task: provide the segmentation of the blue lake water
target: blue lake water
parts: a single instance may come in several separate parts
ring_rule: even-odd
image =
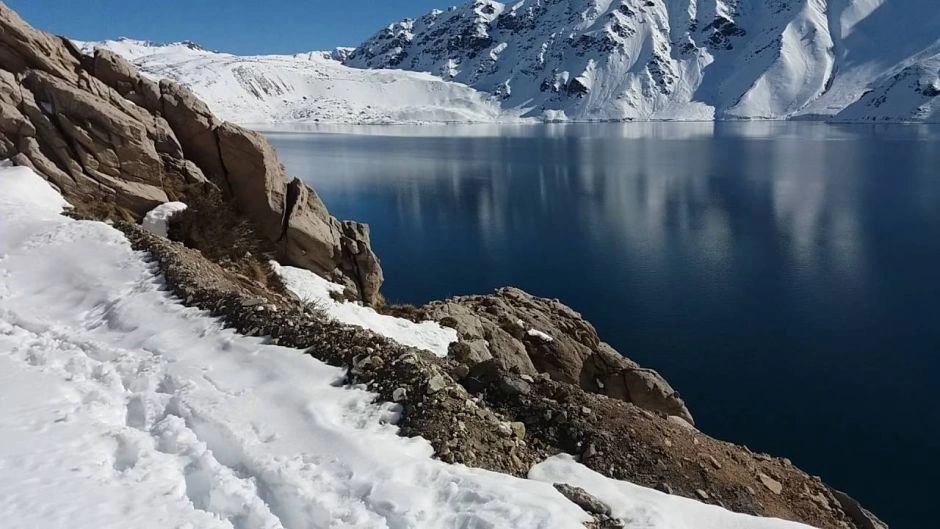
[[[303,131],[268,133],[290,173],[313,185],[335,215],[368,222],[387,277],[384,293],[391,301],[415,303],[513,284],[540,296],[561,298],[595,324],[602,338],[632,359],[660,371],[682,393],[703,432],[785,457],[851,494],[898,529],[923,529],[932,525],[940,478],[940,149],[940,128],[927,126],[837,126],[814,123],[659,123],[506,126],[372,127],[315,127]]]

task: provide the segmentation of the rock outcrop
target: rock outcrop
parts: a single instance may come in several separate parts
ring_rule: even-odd
[[[450,355],[472,368],[493,361],[504,371],[532,377],[544,372],[554,380],[576,385],[590,392],[633,403],[642,408],[693,422],[691,414],[677,392],[655,370],[643,368],[625,357],[599,338],[593,326],[572,309],[559,301],[535,297],[517,288],[502,288],[492,295],[460,297],[427,305],[424,309],[430,317],[457,330],[460,341],[451,346]]]
[[[172,200],[185,202],[194,195],[215,191],[239,213],[249,219],[257,236],[268,242],[282,262],[309,269],[346,284],[365,303],[376,304],[383,277],[379,261],[371,249],[367,225],[334,219],[313,191],[298,180],[289,183],[272,147],[258,134],[216,119],[205,104],[185,87],[171,81],[154,81],[144,77],[121,57],[101,49],[92,56],[83,55],[68,40],[33,29],[4,4],[0,3],[0,159],[11,159],[18,165],[30,166],[49,179],[78,210],[99,218],[139,217],[154,206]]]

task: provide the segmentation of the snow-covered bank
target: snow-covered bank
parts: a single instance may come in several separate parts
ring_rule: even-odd
[[[0,519],[4,528],[97,529],[102,527],[255,529],[348,527],[403,528],[577,528],[590,518],[545,482],[515,478],[434,461],[426,441],[396,436],[394,406],[373,404],[369,392],[337,386],[344,373],[292,349],[266,344],[264,340],[237,335],[201,311],[185,307],[167,293],[160,278],[118,231],[102,223],[72,220],[59,214],[65,203],[55,191],[29,169],[2,167],[0,173],[0,385]],[[691,500],[675,498],[648,503],[648,491],[617,486],[615,498],[609,480],[595,493],[606,501],[631,501],[613,510],[633,527],[683,529],[704,507]],[[694,529],[806,529],[800,524],[740,516],[709,506],[714,521]],[[595,489],[594,477],[570,460],[560,458],[534,470],[533,478],[550,482],[562,480]]]
[[[311,302],[326,312],[327,315],[337,321],[371,330],[405,345],[427,350],[438,356],[446,356],[451,343],[457,341],[457,332],[453,329],[443,327],[437,323],[429,321],[416,323],[400,318],[379,314],[373,309],[357,303],[336,301],[331,297],[331,293],[343,293],[343,286],[328,281],[307,270],[288,266],[282,266],[272,261],[272,266],[287,288],[305,302]]]

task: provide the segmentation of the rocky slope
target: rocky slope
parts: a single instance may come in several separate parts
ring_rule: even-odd
[[[249,219],[249,225],[235,236],[259,239],[258,248],[271,250],[281,260],[342,282],[367,302],[378,302],[382,274],[363,225],[333,219],[313,190],[296,180],[288,183],[274,151],[262,137],[215,118],[190,91],[170,81],[149,81],[116,55],[103,51],[84,57],[69,41],[34,30],[0,2],[0,157],[37,169],[75,206],[75,214],[101,220],[116,220],[135,248],[151,253],[171,290],[186,304],[208,310],[244,334],[270,337],[275,343],[304,349],[321,360],[349,368],[347,382],[366,385],[383,399],[399,402],[404,408],[400,433],[428,438],[441,459],[519,475],[547,455],[566,451],[604,475],[630,480],[744,512],[803,521],[823,528],[884,527],[857,504],[785,462],[706,437],[691,426],[691,415],[678,395],[658,374],[626,360],[601,341],[591,325],[559,301],[535,298],[515,289],[428,304],[423,313],[455,328],[461,337],[445,359],[399,345],[383,337],[329,321],[264,277],[248,277],[228,259],[216,258],[211,238],[229,231],[229,219]],[[193,247],[145,233],[132,223],[148,208],[171,198],[186,201],[192,206],[172,222],[170,234]],[[195,233],[209,224],[217,230]]]
[[[778,119],[807,117],[854,121],[940,121],[938,97],[940,14],[930,0],[887,1],[883,0],[768,0],[754,3],[735,0],[527,0],[515,3],[475,0],[446,11],[436,10],[416,20],[407,19],[384,28],[348,55],[345,64],[363,68],[394,68],[430,72],[445,79],[458,81],[500,98],[506,108],[522,109],[526,115],[551,119]]]
[[[157,82],[144,77],[120,57],[103,49],[86,57],[65,38],[54,37],[32,29],[4,4],[0,6],[0,159],[10,158],[19,165],[28,165],[47,177],[80,211],[94,211],[106,206],[105,216],[139,216],[156,205],[169,200],[198,201],[198,197],[216,193],[239,214],[251,219],[252,231],[282,260],[344,282],[367,302],[377,302],[382,278],[381,266],[370,248],[368,226],[353,222],[343,222],[331,217],[315,192],[298,180],[288,181],[272,147],[257,134],[217,119],[190,90],[170,80]]]

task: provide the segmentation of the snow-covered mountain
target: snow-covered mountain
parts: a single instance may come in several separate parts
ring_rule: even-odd
[[[239,56],[206,50],[191,42],[164,44],[126,39],[77,43],[84,52],[91,53],[97,47],[109,49],[135,64],[144,73],[155,78],[170,78],[188,86],[207,103],[215,114],[225,120],[247,124],[294,122],[386,123],[417,122],[494,122],[503,113],[497,101],[483,93],[458,83],[448,82],[425,73],[383,70],[365,70],[346,67],[340,61],[352,50],[341,48],[328,52],[315,52],[286,56]]]
[[[524,0],[510,5],[488,0],[477,0],[389,25],[358,47],[286,56],[238,56],[205,50],[190,42],[165,45],[131,40],[80,43],[86,53],[99,45],[124,56],[149,75],[174,79],[191,87],[221,118],[242,123],[311,122],[377,123],[390,122],[489,122],[521,119],[590,120],[831,119],[837,121],[940,121],[940,12],[934,0]]]
[[[504,108],[519,109],[528,116],[569,119],[710,119],[826,117],[842,120],[940,121],[940,13],[935,0],[528,0],[505,4],[489,0],[474,0],[458,7],[391,24],[350,53],[345,64],[363,68],[398,68],[432,73],[446,79],[460,82],[500,98]]]

